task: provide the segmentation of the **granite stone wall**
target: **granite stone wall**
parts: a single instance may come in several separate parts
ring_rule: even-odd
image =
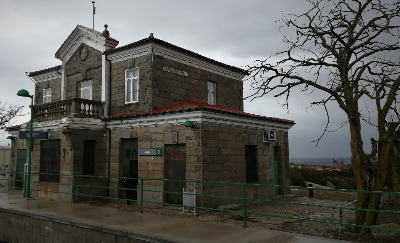
[[[61,78],[57,78],[47,81],[37,82],[35,85],[35,99],[34,103],[35,105],[39,105],[43,104],[43,90],[46,89],[51,88],[51,101],[53,102],[62,100],[61,99],[61,92],[60,94],[61,88]]]
[[[65,66],[65,77],[66,95],[66,99],[68,99],[80,97],[79,90],[79,82],[86,80],[92,80],[92,100],[101,101],[102,74],[102,53],[99,51],[89,46],[82,44],[72,56]],[[86,46],[88,50],[88,55],[85,60],[81,60],[79,50],[84,46]]]
[[[111,90],[111,115],[132,114],[156,109],[186,99],[192,99],[207,102],[208,98],[207,83],[209,81],[215,82],[217,86],[217,104],[239,110],[243,110],[243,98],[242,89],[244,84],[240,81],[219,75],[214,73],[190,66],[158,56],[147,55],[118,62],[112,63],[111,68],[112,85]],[[125,70],[139,66],[139,101],[134,103],[125,104]]]

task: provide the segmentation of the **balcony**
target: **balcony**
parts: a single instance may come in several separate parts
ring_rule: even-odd
[[[100,119],[103,115],[104,111],[104,105],[102,102],[78,98],[73,98],[71,99],[48,103],[40,105],[35,105],[33,108],[33,119],[36,121],[46,121],[60,119],[64,117],[92,118]]]

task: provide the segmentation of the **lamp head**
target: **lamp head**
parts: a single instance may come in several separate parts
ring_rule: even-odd
[[[11,136],[9,136],[5,139],[14,140],[15,140],[15,137]]]
[[[17,94],[18,96],[25,97],[30,97],[31,98],[32,97],[27,90],[23,89],[22,89],[18,91]]]
[[[185,121],[183,125],[186,127],[193,127],[194,129],[195,125],[194,122],[189,120],[188,120],[186,121]]]

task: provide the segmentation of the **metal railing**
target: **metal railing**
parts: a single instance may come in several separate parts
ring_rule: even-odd
[[[84,175],[72,175],[60,174],[60,183],[34,181],[39,178],[38,173],[32,173],[32,194],[48,193],[69,195],[72,202],[102,199],[117,201],[136,202],[139,213],[143,213],[147,205],[172,206],[191,208],[195,208],[197,212],[218,212],[236,215],[235,219],[240,218],[243,227],[248,227],[249,220],[253,222],[252,217],[281,219],[293,223],[310,222],[316,224],[319,229],[324,225],[336,226],[337,232],[342,233],[345,228],[361,227],[373,230],[380,230],[396,232],[400,232],[400,220],[395,222],[396,227],[386,227],[388,224],[366,225],[355,225],[354,220],[355,211],[365,211],[376,212],[382,217],[390,214],[396,219],[400,218],[400,210],[385,210],[361,209],[356,207],[354,199],[358,193],[377,193],[385,197],[400,195],[398,192],[378,191],[366,191],[301,187],[255,184],[222,182],[140,178],[94,176]],[[166,195],[182,196],[184,191],[170,191],[164,190],[166,182],[184,182],[201,193],[191,192],[196,198],[198,206],[186,205],[179,203],[165,201]],[[314,198],[307,201],[297,201],[290,197],[249,197],[250,191],[267,189],[274,194],[276,188],[288,189],[303,192],[307,195],[308,190],[314,190]],[[218,187],[229,188],[237,194],[231,195],[212,193],[207,193]],[[297,214],[293,212],[294,208],[307,211],[314,211],[316,215],[331,214],[329,218],[315,217],[313,213],[306,214]],[[137,180],[137,188],[132,188],[123,187],[121,181],[126,180]],[[238,206],[232,209],[212,206],[212,202],[224,202],[224,204],[234,204]],[[326,198],[329,193],[333,195],[331,199],[338,203],[334,205],[322,204],[326,199],[318,199],[319,197]],[[122,193],[131,192],[136,193],[136,199],[128,198]],[[342,200],[338,199],[338,194],[343,194]],[[265,206],[269,206],[266,211]],[[281,210],[282,206],[286,210]]]

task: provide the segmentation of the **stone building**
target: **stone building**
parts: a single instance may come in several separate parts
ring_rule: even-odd
[[[59,48],[55,55],[62,62],[59,66],[28,73],[35,82],[33,131],[47,132],[47,138],[33,140],[31,189],[33,197],[78,201],[87,200],[89,195],[137,199],[140,193],[126,194],[123,177],[145,178],[142,186],[139,180],[131,180],[131,187],[144,187],[143,198],[148,201],[175,203],[182,203],[181,189],[194,190],[199,194],[210,194],[222,196],[240,196],[241,191],[235,185],[188,182],[184,181],[207,181],[288,185],[288,130],[294,125],[293,121],[250,114],[243,111],[243,78],[248,74],[245,70],[224,64],[156,38],[151,33],[148,38],[117,48],[118,41],[110,36],[107,28],[102,32],[78,25]],[[27,139],[18,138],[12,142],[12,157],[16,164],[26,162]],[[265,188],[248,186],[248,197],[268,197],[289,192],[285,189]],[[213,206],[227,202],[222,199],[209,197],[197,198],[199,204]],[[29,126],[25,125],[8,129],[16,138],[19,132],[28,130]],[[162,193],[163,190],[177,193]]]

